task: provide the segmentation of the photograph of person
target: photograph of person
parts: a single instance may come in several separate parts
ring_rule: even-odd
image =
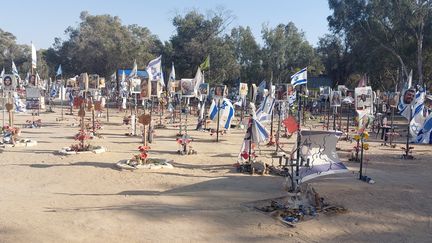
[[[287,100],[288,94],[288,88],[286,84],[276,84],[276,93],[275,91],[276,100],[282,101],[283,100]]]
[[[247,83],[240,83],[239,91],[239,95],[242,97],[245,97],[247,95],[248,91],[248,87]]]
[[[151,81],[151,96],[154,97],[159,97],[159,81]]]
[[[341,106],[341,91],[332,91],[330,97],[331,95],[330,102],[331,106],[338,107],[336,106]]]
[[[32,74],[34,75],[30,75],[29,80],[29,86],[37,86],[37,80],[36,75]]]
[[[189,96],[194,95],[194,87],[192,81],[192,79],[182,79],[180,83],[181,88],[181,92],[183,96]]]
[[[200,83],[199,90],[200,94],[203,95],[208,95],[209,91],[209,84],[207,83],[202,83],[201,85]]]
[[[415,97],[415,90],[413,89],[409,89],[405,91],[403,97],[403,103],[407,105],[411,104]]]
[[[148,79],[142,78],[141,81],[140,86],[141,84],[141,91],[140,93],[141,99],[146,99],[150,98],[150,83]]]
[[[130,83],[131,93],[135,94],[136,93],[141,93],[141,79],[137,78],[132,78],[134,79],[131,79]]]
[[[225,86],[223,85],[219,85],[215,87],[215,96],[220,97],[224,97],[225,91]]]
[[[91,89],[98,89],[99,81],[99,75],[95,74],[93,75],[89,75],[88,88]]]
[[[3,89],[6,90],[15,90],[15,86],[16,86],[14,81],[13,76],[6,75],[5,77],[4,75],[3,82]]]

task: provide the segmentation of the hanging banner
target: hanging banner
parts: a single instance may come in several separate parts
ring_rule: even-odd
[[[304,162],[304,166],[301,166],[299,170],[299,183],[302,183],[318,177],[333,174],[350,172],[349,171],[346,166],[342,163],[337,154],[336,147],[337,142],[342,133],[341,131],[301,131],[301,155]]]

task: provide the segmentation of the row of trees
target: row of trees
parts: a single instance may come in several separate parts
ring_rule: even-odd
[[[57,66],[61,63],[65,76],[72,76],[82,72],[97,73],[107,77],[119,68],[130,68],[135,58],[139,68],[144,68],[148,61],[162,54],[164,70],[168,75],[171,67],[171,62],[175,64],[177,77],[184,78],[193,77],[199,64],[209,55],[211,59],[210,69],[206,73],[206,80],[212,83],[225,83],[233,86],[237,81],[258,83],[262,80],[273,80],[273,82],[288,82],[292,74],[299,69],[307,66],[309,75],[313,76],[323,74],[327,75],[337,84],[347,84],[354,87],[363,74],[367,74],[373,88],[388,89],[394,88],[398,81],[406,80],[410,70],[414,69],[414,80],[427,85],[432,76],[432,4],[430,0],[329,0],[329,6],[333,13],[328,18],[331,33],[320,38],[318,45],[314,49],[306,40],[304,34],[291,22],[273,27],[264,25],[262,29],[262,46],[258,43],[248,26],[229,27],[234,17],[228,11],[215,11],[205,15],[195,11],[175,16],[172,20],[175,32],[169,41],[163,42],[147,28],[136,25],[125,26],[118,17],[107,15],[92,15],[83,11],[80,16],[80,25],[66,28],[67,40],[56,38],[52,48],[38,51],[38,70],[42,77],[53,77]],[[30,46],[16,44],[15,36],[0,29],[0,66],[10,66],[10,60],[14,60],[21,72],[30,68]]]

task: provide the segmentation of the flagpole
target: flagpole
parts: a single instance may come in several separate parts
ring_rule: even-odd
[[[217,120],[217,126],[216,131],[217,135],[216,138],[216,142],[219,142],[219,133],[220,117],[220,99],[218,99],[218,104],[217,111],[218,109]]]
[[[302,90],[302,85],[300,85],[299,90],[295,91],[297,92],[297,97],[299,97],[298,104],[297,119],[298,119],[297,123],[298,123],[297,137],[297,141],[296,160],[296,176],[295,180],[296,182],[294,187],[293,185],[293,189],[295,192],[298,188],[299,180],[300,158],[301,159],[300,153],[301,149],[301,147],[300,149],[301,143],[301,121],[302,117],[301,116],[302,102],[302,98],[301,94]]]
[[[61,90],[60,88],[61,94],[61,120],[65,119],[64,118],[64,114],[63,103],[63,85],[62,83],[63,77],[61,73],[60,78],[61,76],[60,84]]]

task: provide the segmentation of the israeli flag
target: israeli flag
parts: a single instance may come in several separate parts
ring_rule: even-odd
[[[62,74],[62,72],[61,63],[58,68],[56,73],[56,77],[59,76],[63,75]]]
[[[255,119],[253,119],[252,124],[252,139],[254,143],[258,144],[260,143],[268,140],[270,135],[269,134],[268,130],[257,120]]]
[[[291,83],[295,88],[298,85],[307,84],[307,68],[303,68],[303,69],[291,76]]]
[[[163,77],[161,65],[161,60],[162,56],[160,56],[157,58],[152,60],[148,63],[147,68],[146,67],[149,76],[149,80],[152,81],[159,81],[162,87],[165,87],[164,79]]]
[[[224,98],[220,103],[219,108],[217,103],[213,99],[212,101],[209,112],[210,116],[209,115],[210,119],[214,121],[217,120],[218,112],[219,114],[219,126],[228,129],[230,128],[232,119],[234,118],[234,108],[232,104],[228,99]]]
[[[19,80],[19,74],[16,66],[13,60],[12,63],[12,72],[14,76],[16,76]]]
[[[258,121],[263,122],[267,122],[271,120],[271,114],[272,114],[275,102],[275,99],[270,96],[271,95],[267,95],[256,112],[256,116]]]
[[[133,78],[137,76],[137,64],[135,59],[134,62],[133,68],[131,72],[128,77],[129,78]]]

